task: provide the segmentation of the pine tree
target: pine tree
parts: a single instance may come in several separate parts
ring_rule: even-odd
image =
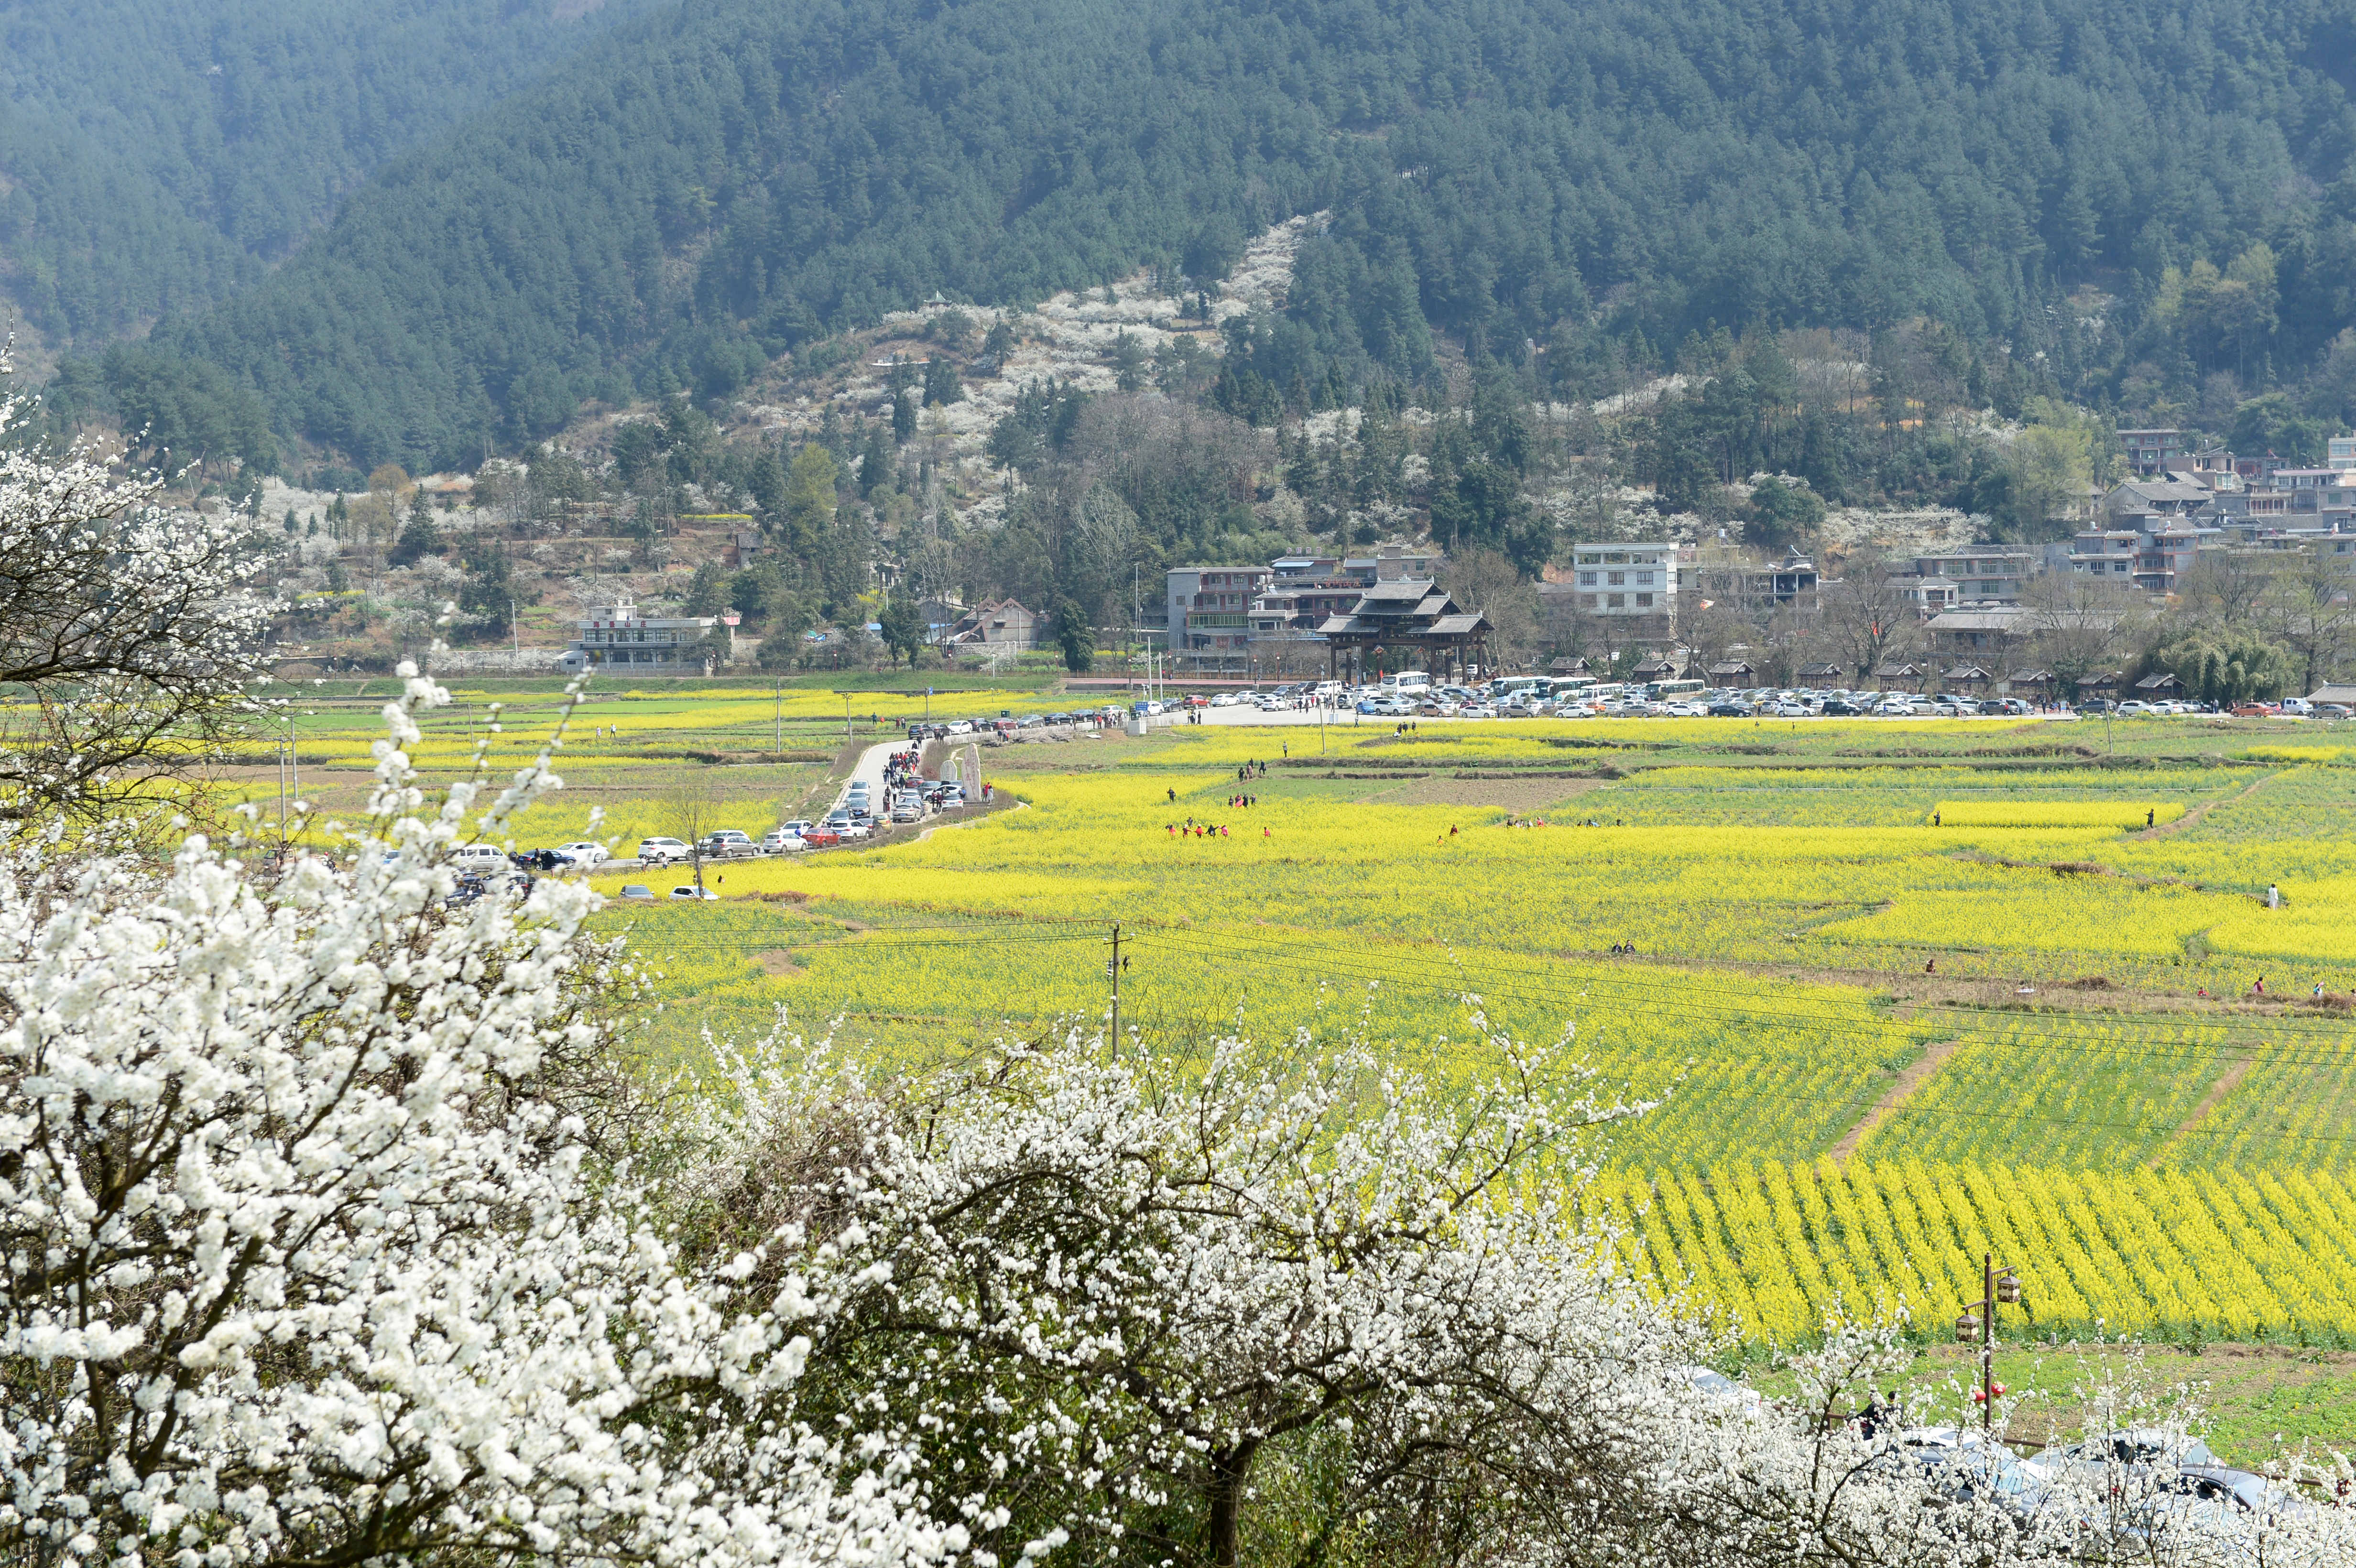
[[[860,459],[858,486],[861,498],[872,500],[877,489],[884,487],[896,465],[892,443],[880,422],[869,427]]]

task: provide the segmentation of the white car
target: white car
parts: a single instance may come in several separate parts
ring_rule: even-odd
[[[764,855],[774,855],[797,852],[808,848],[798,832],[781,827],[764,835],[757,847]]]
[[[637,857],[642,864],[654,865],[680,862],[690,859],[692,850],[687,843],[675,837],[658,837],[642,839],[637,846]]]
[[[1209,706],[1215,708],[1223,708],[1237,706],[1242,699],[1236,694],[1231,692],[1220,692],[1212,695],[1209,700]]]
[[[593,866],[611,858],[610,851],[605,845],[591,841],[576,841],[557,846],[554,852],[568,858],[575,866]]]
[[[672,888],[669,896],[672,901],[717,901],[720,896],[709,889],[697,887],[693,885],[682,885]]]
[[[451,862],[460,872],[476,873],[505,869],[511,864],[508,854],[497,847],[486,844],[470,844],[459,848],[451,855]]]

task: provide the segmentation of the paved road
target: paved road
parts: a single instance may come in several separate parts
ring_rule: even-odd
[[[896,752],[907,749],[909,743],[904,739],[876,743],[862,752],[851,775],[838,793],[830,810],[843,809],[847,803],[851,785],[853,782],[864,782],[869,785],[870,811],[881,810],[884,804],[885,770],[888,758]]]

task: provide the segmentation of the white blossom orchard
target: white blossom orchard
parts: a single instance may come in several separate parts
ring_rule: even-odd
[[[691,1275],[571,1091],[600,1043],[578,1003],[598,955],[577,938],[593,895],[562,881],[453,910],[447,850],[472,832],[498,839],[511,812],[555,783],[541,759],[476,815],[468,785],[428,813],[405,758],[418,709],[447,698],[409,671],[406,696],[388,708],[370,822],[339,861],[306,853],[264,880],[203,837],[189,837],[165,871],[126,861],[13,862],[0,891],[0,1239],[7,1277],[0,1320],[0,1552],[48,1561],[359,1563],[463,1546],[573,1558],[690,1564],[875,1563],[946,1554],[960,1542],[909,1509],[905,1456],[854,1434],[812,1434],[790,1419],[791,1392],[831,1288],[793,1274],[748,1286],[751,1262]]]

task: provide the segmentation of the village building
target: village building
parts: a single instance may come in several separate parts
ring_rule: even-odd
[[[634,675],[708,675],[734,659],[737,614],[714,616],[657,616],[644,614],[626,590],[610,604],[591,607],[578,624],[575,639],[559,658],[559,670],[564,674],[626,667]]]

